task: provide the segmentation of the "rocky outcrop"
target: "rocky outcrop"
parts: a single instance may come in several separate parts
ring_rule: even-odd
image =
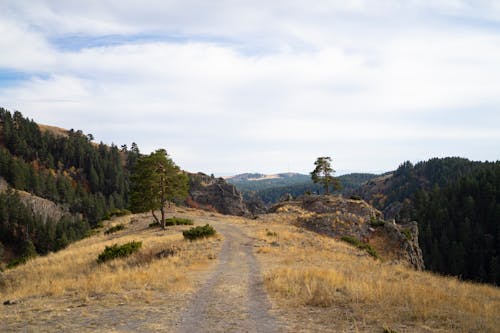
[[[50,219],[55,221],[59,221],[63,216],[72,216],[63,206],[57,204],[52,201],[33,195],[27,192],[21,191],[16,191],[19,195],[22,202],[27,206],[31,208],[34,213],[39,215],[45,220]],[[0,193],[6,192],[9,188],[8,183],[2,178],[0,178]]]
[[[384,221],[382,213],[362,200],[345,199],[339,196],[306,195],[290,201],[283,201],[271,207],[270,212],[281,214],[288,214],[294,221],[296,225],[327,236],[338,238],[345,236],[352,236],[363,242],[367,243],[374,248],[384,260],[407,265],[419,270],[424,268],[423,258],[418,243],[418,227],[416,221],[405,224],[397,224],[392,221]]]
[[[260,198],[251,198],[247,200],[243,200],[248,210],[251,214],[255,216],[261,214],[266,214],[268,211],[268,209],[264,203]]]
[[[195,174],[189,174],[190,185],[188,205],[199,208],[212,209],[222,214],[242,216],[250,215],[250,212],[246,206],[242,194],[238,191],[234,185],[228,183],[222,178],[215,178],[202,173]]]
[[[414,221],[403,224],[396,224],[394,220],[385,223],[381,229],[386,236],[388,241],[393,243],[395,249],[399,251],[398,256],[401,258],[402,262],[408,263],[415,268],[422,271],[425,267],[421,250],[418,243],[418,224]]]

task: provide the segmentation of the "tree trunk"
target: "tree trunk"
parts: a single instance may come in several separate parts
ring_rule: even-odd
[[[162,229],[165,229],[165,209],[163,204],[160,209],[161,215],[161,223]]]
[[[151,211],[152,215],[157,223],[160,224],[160,222],[157,216],[156,215],[154,210]]]

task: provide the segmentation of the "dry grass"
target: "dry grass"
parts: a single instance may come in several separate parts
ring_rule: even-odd
[[[6,271],[0,283],[1,299],[20,299],[37,296],[58,296],[71,295],[84,298],[105,294],[137,291],[145,297],[153,290],[172,291],[189,289],[191,285],[186,274],[191,270],[208,262],[208,257],[214,257],[219,245],[219,239],[209,239],[191,243],[183,241],[181,227],[173,227],[164,232],[146,227],[150,219],[144,218],[143,220],[127,226],[127,230],[110,235],[97,235],[72,244],[65,250],[32,260],[26,264],[15,269]],[[97,257],[105,247],[116,243],[121,244],[134,240],[142,241],[143,245],[139,253],[128,258],[115,260],[102,264],[96,262]],[[122,217],[112,224],[128,222],[131,217]],[[156,255],[166,249],[169,256],[162,258]]]
[[[282,304],[288,304],[290,308],[313,306],[322,308],[323,314],[336,314],[338,309],[346,309],[359,322],[366,324],[365,330],[370,331],[376,327],[381,330],[383,326],[395,327],[399,330],[420,331],[436,330],[471,332],[498,332],[500,325],[500,289],[492,286],[463,282],[451,277],[444,277],[426,272],[417,272],[402,266],[390,265],[372,259],[362,252],[357,250],[342,242],[307,232],[285,224],[272,224],[260,225],[253,235],[261,241],[261,246],[257,250],[265,267],[265,284],[269,292]],[[267,230],[272,230],[273,236]]]

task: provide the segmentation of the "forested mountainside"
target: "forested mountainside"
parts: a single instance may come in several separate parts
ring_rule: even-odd
[[[309,175],[294,173],[284,173],[273,176],[266,176],[262,174],[246,174],[234,176],[226,179],[229,183],[234,184],[247,200],[258,199],[262,200],[267,205],[278,202],[285,194],[290,194],[294,197],[300,196],[307,192],[314,193],[323,194],[324,189],[322,185],[313,183]],[[342,185],[341,193],[349,193],[378,175],[366,173],[352,173],[338,177]]]
[[[500,162],[476,162],[461,158],[437,158],[414,165],[406,161],[392,174],[371,181],[356,191],[359,195],[389,216],[393,216],[398,220],[417,220],[419,225],[420,244],[423,254],[426,268],[439,273],[450,274],[477,281],[500,284]]]
[[[0,175],[15,190],[28,192],[61,205],[69,213],[58,221],[42,216],[21,200],[19,194],[10,189],[0,194],[0,242],[10,247],[19,256],[35,252],[43,253],[63,247],[73,240],[82,238],[89,229],[114,210],[126,208],[128,203],[129,171],[140,154],[137,145],[133,144],[130,150],[125,146],[120,147],[94,143],[92,135],[73,130],[56,132],[46,129],[42,130],[34,121],[26,118],[18,111],[12,113],[0,107]]]

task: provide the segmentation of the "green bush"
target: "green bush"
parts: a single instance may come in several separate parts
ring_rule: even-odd
[[[360,241],[356,238],[351,236],[342,236],[341,239],[342,240],[360,249],[364,250],[370,255],[373,257],[378,259],[379,257],[375,249],[370,245],[366,243]]]
[[[401,231],[404,236],[409,240],[412,240],[413,236],[412,237],[412,233],[410,229],[402,229]]]
[[[115,216],[119,217],[128,215],[132,214],[131,211],[130,211],[126,209],[115,209],[108,213],[111,217]]]
[[[216,234],[216,232],[214,228],[208,224],[204,225],[206,226],[199,226],[191,228],[190,229],[183,232],[183,236],[187,239],[192,240],[200,238],[203,238],[212,236]]]
[[[136,252],[137,252],[142,245],[142,242],[133,241],[119,246],[115,244],[111,246],[106,246],[103,252],[100,254],[98,256],[97,262],[100,263],[117,258],[123,257],[127,257]]]
[[[194,224],[192,220],[183,218],[178,218],[174,216],[175,217],[165,219],[165,226],[184,225],[192,225]],[[157,222],[155,221],[151,223],[150,222],[149,227],[157,227],[161,225]]]
[[[375,228],[380,227],[385,225],[385,221],[381,220],[373,219],[370,221],[370,226],[374,227]]]
[[[169,218],[168,217],[165,221],[166,226],[179,225],[192,225],[194,224],[192,220],[183,218],[178,218],[174,216],[175,217]]]
[[[7,269],[10,269],[18,266],[22,264],[25,264],[31,257],[27,256],[23,256],[18,258],[17,258],[10,261],[6,266]]]
[[[108,229],[103,233],[107,235],[113,233],[114,233],[121,230],[125,229],[125,226],[123,224],[120,224],[116,225]]]
[[[277,236],[277,233],[266,229],[266,232],[267,236],[273,237]]]

